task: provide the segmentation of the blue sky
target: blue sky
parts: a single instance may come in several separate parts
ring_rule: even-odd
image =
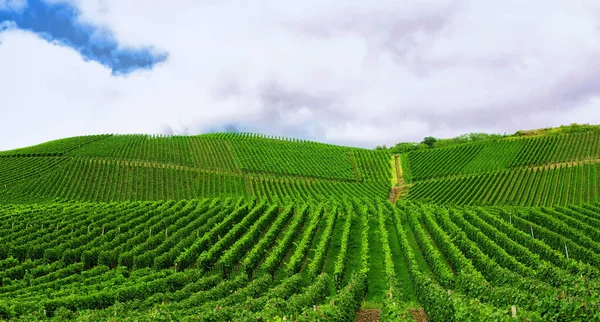
[[[363,147],[422,140],[426,136],[449,137],[472,132],[511,133],[515,131],[574,123],[600,123],[600,1],[592,0],[571,1],[523,0],[381,0],[375,1],[263,0],[259,3],[237,0],[0,0],[0,150],[22,147],[62,137],[100,133],[195,134],[217,131],[237,130]]]
[[[137,69],[150,69],[158,63],[165,61],[169,57],[166,52],[152,47],[132,48],[124,47],[117,42],[111,30],[106,27],[78,21],[79,10],[75,7],[68,3],[48,3],[42,0],[28,0],[24,8],[14,10],[9,7],[4,10],[0,10],[0,24],[6,23],[14,24],[17,28],[34,32],[49,41],[54,41],[77,50],[86,60],[96,61],[110,68],[114,74],[126,74]]]

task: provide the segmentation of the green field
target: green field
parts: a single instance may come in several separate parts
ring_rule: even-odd
[[[421,150],[395,156],[384,150],[371,150],[248,133],[237,134],[223,133],[194,136],[105,135],[69,138],[0,153],[0,319],[23,321],[51,320],[115,321],[353,321],[373,309],[382,321],[589,321],[600,320],[600,261],[599,132],[587,132],[502,139]]]

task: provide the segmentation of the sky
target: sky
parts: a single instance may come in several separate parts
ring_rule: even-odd
[[[455,0],[354,1],[342,0],[316,1],[263,0],[259,2],[218,0],[0,0],[0,150],[22,147],[64,137],[103,133],[196,134],[223,131],[254,132],[369,148],[409,141],[421,141],[425,136],[450,137],[472,132],[510,133],[514,131],[574,123],[600,123],[600,1],[531,0],[527,1]]]

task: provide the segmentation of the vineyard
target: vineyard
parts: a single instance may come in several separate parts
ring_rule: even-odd
[[[49,320],[106,321],[595,321],[600,320],[600,179],[599,132],[587,132],[502,139],[414,151],[400,154],[248,133],[221,133],[193,136],[103,135],[68,138],[16,150],[0,152],[0,320],[29,321]]]
[[[455,205],[495,205],[548,206],[590,203],[598,201],[598,191],[596,187],[600,178],[597,174],[600,163],[600,132],[591,132],[563,134],[555,136],[541,136],[529,138],[509,138],[486,143],[464,144],[451,147],[412,152],[402,156],[405,182],[410,183],[408,199]]]
[[[585,133],[565,134],[558,136],[545,136],[529,138],[516,138],[504,139],[487,143],[466,144],[445,148],[411,152],[408,156],[405,173],[405,177],[408,182],[418,181],[443,177],[465,175],[478,173],[495,172],[522,167],[528,167],[560,164],[573,161],[591,160],[595,161],[599,159],[600,132],[586,132]]]
[[[198,200],[107,203],[50,203],[42,205],[10,205],[2,207],[0,262],[0,313],[2,317],[28,320],[49,317],[89,319],[135,319],[153,316],[164,319],[225,320],[270,320],[283,317],[301,320],[348,320],[358,311],[364,298],[382,304],[381,317],[386,320],[411,319],[420,302],[431,321],[498,319],[509,320],[511,306],[519,318],[535,320],[564,320],[575,315],[596,319],[600,313],[597,293],[599,288],[600,248],[600,208],[593,205],[550,208],[473,207],[451,208],[405,202],[395,205],[379,200],[351,199],[273,204],[263,199],[216,198]]]
[[[501,204],[505,205],[542,206],[579,204],[599,201],[598,188],[600,179],[599,172],[600,163],[594,161],[547,167],[521,168],[492,173],[465,176],[418,182],[414,184],[409,193],[409,198],[416,199],[429,199],[436,202],[447,203],[462,205],[468,204],[489,205]]]
[[[287,199],[329,198],[341,195],[365,196],[373,198],[388,194],[390,178],[389,155],[384,152],[328,145],[314,142],[279,139],[248,134],[211,134],[192,137],[132,135],[121,135],[82,137],[54,141],[37,146],[0,153],[0,170],[0,201],[11,203],[21,203],[68,200],[104,202],[146,200],[173,200],[220,197],[263,197],[271,201]]]

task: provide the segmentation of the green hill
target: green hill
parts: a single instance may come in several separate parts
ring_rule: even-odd
[[[169,136],[121,135],[82,137],[54,141],[34,147],[1,152],[0,166],[8,172],[6,179],[0,177],[0,200],[13,203],[58,200],[100,201],[175,200],[196,198],[237,196],[254,197],[265,197],[270,200],[288,198],[299,199],[332,197],[342,194],[373,198],[388,195],[390,178],[389,155],[385,152],[328,145],[319,143],[266,137],[250,134],[214,134],[197,136]]]
[[[51,156],[56,156],[61,155],[71,150],[80,148],[84,145],[103,139],[110,135],[94,135],[92,136],[84,136],[61,139],[48,142],[34,146],[18,149],[6,151],[0,151],[0,157],[28,157]]]
[[[558,135],[500,139],[483,143],[464,144],[451,147],[410,152],[403,157],[404,174],[406,182],[413,183],[407,198],[415,200],[427,200],[439,203],[458,204],[544,206],[578,204],[598,201],[597,183],[600,178],[597,174],[600,158],[598,148],[600,144],[600,131],[590,131],[580,133],[570,133]]]
[[[0,152],[0,319],[23,321],[47,320],[112,321],[351,321],[378,314],[381,321],[591,321],[600,316],[600,212],[597,162],[600,133],[595,127],[584,127],[575,132],[546,129],[517,135],[453,144],[394,155],[387,150],[371,150],[254,134],[221,133],[191,136],[102,135],[68,138],[16,150]]]

